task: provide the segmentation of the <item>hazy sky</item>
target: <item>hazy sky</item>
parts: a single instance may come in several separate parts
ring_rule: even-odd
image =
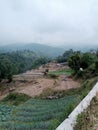
[[[0,44],[11,43],[29,43],[34,42],[39,43],[54,44],[56,45],[65,44],[72,45],[70,44],[76,45],[80,43],[81,44],[97,44],[98,42],[98,0],[0,0]]]

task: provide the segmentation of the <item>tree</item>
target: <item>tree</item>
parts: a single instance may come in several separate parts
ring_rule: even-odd
[[[89,52],[83,53],[79,52],[75,52],[69,59],[68,62],[69,66],[75,71],[75,73],[79,74],[81,76],[84,72],[83,70],[85,70],[85,72],[92,72],[91,71],[93,72],[91,73],[95,72],[91,70],[96,70],[95,69],[95,68],[90,69],[92,65],[94,67],[95,65],[97,69],[98,65],[98,63],[97,60],[95,64],[95,62],[96,56],[93,54]]]
[[[98,59],[98,51],[97,49],[96,56]]]
[[[83,54],[81,60],[81,67],[84,69],[88,68],[94,61],[94,57],[93,54],[89,53],[91,52],[87,52]]]
[[[74,70],[75,70],[76,73],[81,67],[81,56],[82,56],[80,51],[77,52],[74,53],[76,54],[74,54],[70,57],[68,61],[68,65]]]
[[[11,82],[13,79],[12,73],[10,72],[7,76],[8,82]]]
[[[63,55],[62,56],[58,56],[56,60],[57,60],[58,63],[67,62],[67,61],[74,53],[72,49],[68,49],[70,50],[65,51]]]
[[[98,60],[96,60],[95,63],[95,68],[98,73]]]

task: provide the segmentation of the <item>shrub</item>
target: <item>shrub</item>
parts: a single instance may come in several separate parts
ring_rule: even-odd
[[[11,104],[16,105],[16,106],[25,102],[29,99],[30,99],[30,97],[24,94],[14,93],[10,93],[9,95],[2,100],[2,102],[10,103]]]
[[[56,74],[48,74],[49,79],[50,78],[53,78],[54,79],[58,77]]]

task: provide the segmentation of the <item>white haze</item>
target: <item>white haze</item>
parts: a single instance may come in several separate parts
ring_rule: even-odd
[[[5,44],[20,43],[41,43],[51,45],[57,45],[55,46],[64,45],[74,46],[85,45],[97,45],[98,41],[98,0],[0,0],[0,44]]]

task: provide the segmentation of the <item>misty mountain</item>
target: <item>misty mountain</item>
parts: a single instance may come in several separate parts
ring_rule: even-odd
[[[74,51],[78,51],[79,50],[85,52],[92,50],[98,50],[98,45],[93,44],[93,43],[88,45],[86,42],[85,45],[81,44],[76,45],[72,44],[71,45],[65,44],[61,46],[59,46],[57,47],[66,48],[66,50],[73,49]]]
[[[64,53],[65,49],[61,48],[54,47],[41,44],[31,43],[33,44],[12,44],[8,45],[0,46],[0,52],[10,52],[15,51],[19,50],[17,51],[25,50],[29,50],[34,52],[40,55],[42,55],[50,57],[57,57],[58,55],[62,55]]]

